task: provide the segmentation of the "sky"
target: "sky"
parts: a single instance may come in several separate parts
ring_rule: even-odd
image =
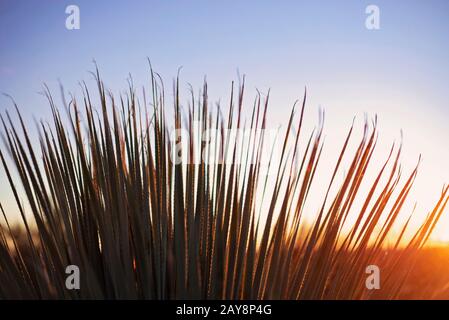
[[[93,85],[93,78],[88,72],[94,70],[93,59],[97,61],[106,86],[115,92],[125,89],[130,72],[136,85],[149,85],[147,57],[151,59],[153,66],[169,84],[182,65],[181,81],[192,84],[198,89],[205,76],[208,81],[212,100],[227,101],[231,82],[241,74],[246,74],[248,95],[252,99],[258,89],[265,93],[271,88],[271,122],[274,126],[284,124],[295,100],[302,97],[305,86],[308,93],[306,120],[306,128],[311,129],[317,122],[318,108],[326,111],[325,131],[326,143],[321,164],[323,175],[314,186],[317,199],[331,172],[343,139],[355,115],[357,131],[361,132],[365,114],[370,119],[378,115],[380,135],[373,171],[378,168],[392,142],[400,140],[400,130],[404,133],[402,162],[405,173],[411,172],[421,153],[423,159],[415,186],[410,196],[410,207],[417,201],[416,220],[422,218],[436,201],[444,184],[449,181],[448,159],[449,79],[449,2],[444,0],[343,1],[57,1],[0,0],[0,91],[13,96],[28,121],[35,119],[49,119],[50,110],[45,100],[39,93],[44,82],[57,94],[59,80],[71,93],[80,94],[78,82],[84,80]],[[370,30],[364,25],[368,15],[364,11],[369,4],[379,7],[380,29]],[[66,29],[68,5],[77,5],[80,11],[80,30]],[[434,235],[434,240],[449,241],[449,211],[441,220]],[[0,201],[12,211],[13,205],[7,183],[0,183]],[[0,97],[0,112],[11,109],[11,101],[5,97]],[[0,180],[5,181],[4,173],[0,170]]]

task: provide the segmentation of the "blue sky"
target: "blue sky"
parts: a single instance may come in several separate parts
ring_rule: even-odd
[[[212,87],[225,87],[235,78],[237,69],[246,74],[255,86],[280,90],[307,87],[333,87],[335,91],[352,87],[385,90],[419,88],[440,103],[435,108],[443,111],[449,74],[448,45],[447,36],[449,29],[449,2],[443,1],[281,1],[99,1],[32,1],[2,0],[0,6],[0,90],[10,93],[27,109],[36,103],[34,93],[39,90],[43,81],[51,84],[60,78],[67,88],[73,88],[80,79],[89,79],[87,71],[92,69],[92,59],[96,58],[110,88],[120,88],[130,71],[139,83],[147,80],[146,57],[150,57],[157,70],[170,79],[179,66],[183,66],[183,77],[190,82],[198,82],[207,74]],[[81,15],[81,30],[65,30],[65,7],[70,4],[79,5]],[[380,7],[381,30],[371,31],[365,28],[365,7],[372,3]],[[347,92],[349,97],[357,93]]]
[[[179,66],[183,66],[181,79],[197,87],[207,75],[212,100],[226,101],[231,81],[236,79],[238,71],[247,75],[249,95],[254,96],[256,87],[265,92],[272,88],[273,123],[282,123],[293,102],[303,94],[304,87],[309,88],[308,119],[312,127],[316,122],[316,111],[320,105],[326,110],[329,154],[335,153],[354,116],[379,114],[383,151],[387,150],[393,140],[398,139],[400,129],[404,130],[404,166],[410,170],[421,152],[424,160],[415,196],[427,206],[434,201],[443,183],[449,181],[448,159],[449,81],[449,2],[444,0],[412,1],[392,1],[155,1],[38,1],[0,0],[0,91],[12,95],[28,119],[49,117],[49,109],[43,97],[37,94],[45,81],[57,93],[59,79],[68,91],[78,94],[78,80],[93,81],[88,72],[93,69],[92,59],[96,59],[108,88],[117,91],[125,88],[127,75],[132,73],[136,85],[148,85],[147,56],[168,83],[174,77]],[[67,30],[65,7],[72,4],[80,6],[81,30]],[[365,29],[365,9],[371,3],[380,8],[380,30]],[[0,97],[0,112],[12,107],[8,99]],[[6,187],[0,186],[0,199],[7,202]]]

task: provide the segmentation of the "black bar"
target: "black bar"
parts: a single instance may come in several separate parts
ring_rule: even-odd
[[[421,315],[427,319],[434,317],[444,317],[449,309],[449,301],[279,301],[252,301],[248,300],[238,301],[198,301],[185,300],[181,301],[0,301],[2,315],[11,314],[18,316],[27,314],[36,317],[44,316],[47,318],[53,316],[58,319],[64,319],[68,316],[79,319],[98,317],[104,319],[111,316],[115,319],[159,319],[163,320],[168,319],[323,319],[339,317],[361,319],[376,319],[383,320],[394,315],[401,319],[409,316],[416,317]]]

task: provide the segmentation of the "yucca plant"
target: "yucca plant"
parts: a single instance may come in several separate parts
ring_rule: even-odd
[[[174,108],[167,109],[162,79],[151,70],[151,101],[147,101],[144,93],[140,101],[131,83],[127,93],[116,99],[105,88],[97,69],[95,75],[100,101],[96,107],[87,85],[83,84],[83,97],[80,103],[74,97],[64,108],[68,113],[68,121],[63,120],[49,90],[45,90],[53,115],[53,125],[40,122],[38,149],[16,105],[18,122],[14,121],[7,111],[2,117],[4,147],[0,150],[0,157],[21,217],[21,223],[14,229],[2,207],[3,221],[0,231],[0,298],[37,299],[103,299],[350,299],[395,298],[421,249],[428,239],[448,201],[448,187],[444,188],[436,205],[410,240],[403,240],[409,222],[404,224],[398,236],[393,239],[392,230],[415,179],[418,166],[403,180],[399,162],[402,147],[393,147],[366,194],[359,190],[377,143],[377,121],[365,123],[363,137],[352,154],[347,150],[353,131],[351,126],[339,154],[335,155],[335,168],[329,184],[320,186],[323,198],[313,221],[305,219],[306,202],[315,176],[323,147],[323,113],[316,130],[304,137],[302,128],[306,98],[293,107],[283,138],[276,139],[282,147],[279,154],[265,141],[269,96],[257,95],[249,117],[246,121],[243,114],[244,83],[232,89],[226,117],[221,107],[211,108],[205,82],[198,99],[192,94],[186,109],[181,109],[179,80],[174,82]],[[369,290],[365,287],[366,267],[373,264],[378,265],[382,273],[381,290]],[[79,266],[82,284],[79,290],[67,290],[65,268],[69,265]],[[228,130],[250,129],[250,136],[231,136]],[[215,144],[207,143],[211,131],[222,133]],[[343,169],[345,173],[342,183],[334,182]],[[342,160],[349,157],[350,168],[342,168]],[[268,154],[268,165],[262,165],[261,157]],[[356,198],[363,200],[361,206],[353,205]],[[356,214],[356,220],[347,219],[351,212]],[[172,131],[181,132],[171,139]]]

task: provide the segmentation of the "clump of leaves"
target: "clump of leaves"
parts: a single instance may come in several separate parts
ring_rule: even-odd
[[[399,162],[401,148],[393,147],[367,193],[361,194],[360,188],[377,142],[377,123],[365,124],[364,131],[341,183],[335,186],[353,131],[351,127],[338,155],[332,177],[327,186],[322,186],[323,200],[312,224],[306,223],[304,217],[305,204],[317,169],[323,147],[323,120],[310,135],[303,137],[302,128],[306,97],[292,109],[283,139],[280,157],[271,159],[268,166],[261,166],[261,156],[275,151],[265,140],[269,94],[266,98],[256,95],[248,127],[243,119],[244,83],[231,91],[227,117],[222,115],[220,106],[212,111],[209,105],[206,82],[199,97],[192,96],[186,112],[181,111],[178,79],[174,84],[174,109],[167,111],[162,80],[151,70],[151,103],[144,96],[142,106],[133,86],[118,100],[106,91],[97,70],[95,75],[99,94],[99,113],[95,108],[87,85],[83,84],[83,98],[80,102],[73,98],[65,108],[68,112],[68,122],[63,120],[48,88],[46,93],[53,115],[53,124],[39,123],[39,148],[33,143],[27,127],[18,111],[18,122],[14,122],[8,112],[1,117],[4,144],[0,157],[21,217],[20,232],[14,231],[2,207],[3,223],[0,229],[0,298],[63,299],[89,298],[126,299],[341,299],[396,298],[416,256],[429,237],[448,200],[448,187],[444,188],[438,202],[412,238],[401,245],[408,221],[391,247],[385,244],[416,177],[418,165],[402,182]],[[376,264],[382,269],[382,289],[370,291],[365,288],[366,266]],[[81,290],[67,290],[65,268],[69,265],[79,266],[81,276]],[[243,139],[224,133],[246,127],[255,131]],[[217,144],[206,143],[208,129],[223,132]],[[189,147],[181,149],[181,161],[172,161],[173,151],[181,141]],[[181,132],[176,141],[169,139],[172,126]],[[356,196],[363,199],[361,207],[352,206]],[[350,212],[356,212],[357,220],[346,220]],[[200,155],[215,160],[208,164]],[[269,173],[274,173],[274,183],[268,180]],[[349,232],[341,231],[349,221]],[[330,191],[332,186],[338,189],[334,196]],[[169,113],[173,115],[173,121],[166,119]],[[23,192],[27,205],[20,200]],[[202,130],[194,131],[194,123]]]

